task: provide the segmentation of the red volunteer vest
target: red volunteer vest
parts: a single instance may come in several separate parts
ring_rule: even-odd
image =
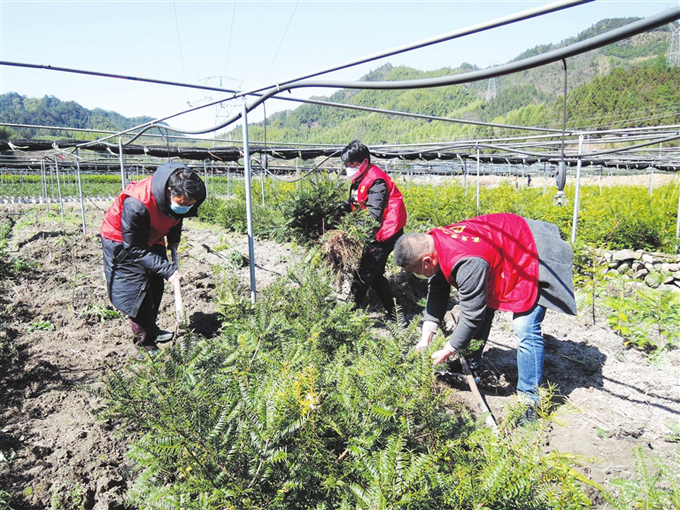
[[[164,244],[164,237],[172,227],[179,223],[180,219],[175,219],[161,212],[152,193],[152,176],[140,181],[131,183],[120,194],[106,213],[101,230],[101,237],[118,242],[123,243],[121,223],[121,217],[124,200],[128,197],[134,198],[142,202],[145,206],[150,216],[150,229],[148,243],[149,247],[155,244]]]
[[[538,294],[539,261],[534,239],[527,223],[522,217],[507,213],[501,213],[477,217],[445,227],[439,227],[427,232],[433,236],[440,267],[450,284],[456,286],[450,279],[453,266],[463,257],[480,257],[486,260],[490,267],[487,285],[487,305],[494,309],[518,313],[527,311],[535,304]]]
[[[380,242],[388,239],[402,229],[406,223],[407,215],[403,200],[403,196],[390,177],[377,166],[371,165],[368,170],[360,181],[357,192],[357,201],[361,207],[365,209],[365,204],[368,198],[368,191],[376,179],[383,179],[386,183],[388,188],[389,194],[388,202],[384,210],[381,227],[376,234],[376,240]]]

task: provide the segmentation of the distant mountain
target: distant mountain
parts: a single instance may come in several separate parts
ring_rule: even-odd
[[[671,27],[665,26],[567,60],[568,127],[608,128],[680,123],[680,68],[670,68],[665,61]],[[320,100],[436,116],[496,123],[551,127],[561,127],[564,79],[563,64],[559,62],[495,79],[495,93],[488,80],[461,85],[427,89],[387,91],[369,90],[341,90]],[[252,124],[249,130],[252,140],[280,142],[344,143],[356,138],[370,144],[437,141],[490,136],[501,131],[473,125],[421,120],[405,117],[305,104],[296,108],[271,115],[265,123]],[[89,110],[72,101],[64,102],[50,95],[38,100],[14,93],[0,95],[0,121],[9,123],[60,126],[119,131],[154,119],[150,117],[126,118],[116,113],[99,109]],[[383,65],[364,76],[363,81],[383,81],[421,79],[475,71],[480,69],[467,63],[456,68],[422,71],[403,66]],[[524,52],[513,60],[520,60],[560,48],[633,22],[639,18],[604,19],[583,32],[558,44],[539,45]],[[14,138],[47,137],[51,134],[43,130],[16,128],[9,130],[0,128],[0,138],[10,136]],[[242,132],[240,127],[223,136],[239,140]],[[93,138],[81,133],[78,138]]]
[[[680,100],[677,84],[678,69],[670,69],[664,61],[668,47],[670,28],[665,26],[572,58],[567,59],[570,127],[595,126],[603,120],[609,128],[615,120],[620,125],[633,125],[642,118],[654,117],[658,123],[678,122],[668,117],[667,107]],[[560,127],[564,78],[562,62],[496,78],[496,95],[486,100],[490,88],[488,80],[461,85],[428,89],[387,91],[361,90],[342,90],[320,100],[446,117],[489,122],[551,127]],[[303,105],[295,109],[274,114],[264,123],[252,125],[249,130],[252,139],[286,142],[341,143],[358,138],[369,144],[421,142],[492,135],[492,129],[466,125],[430,121],[314,105]],[[363,81],[384,81],[428,78],[480,70],[469,64],[427,72],[386,64],[363,76]],[[618,18],[602,20],[577,36],[565,40],[558,44],[540,45],[526,51],[513,60],[520,60],[560,48],[633,22],[640,18]],[[626,87],[625,110],[618,115],[603,116],[599,110],[610,112],[621,100],[623,82]],[[599,103],[573,105],[573,99],[597,96]],[[233,130],[229,135],[233,140],[241,137],[241,130]],[[657,84],[660,96],[653,90]],[[599,90],[593,92],[593,82]]]
[[[73,101],[62,101],[53,96],[45,96],[40,99],[27,97],[13,92],[0,95],[0,122],[16,124],[37,125],[113,131],[120,131],[154,120],[148,116],[128,118],[117,113],[98,108],[90,110]],[[32,138],[36,137],[45,138],[55,137],[55,131],[30,128],[0,128],[0,138]],[[71,138],[90,139],[96,138],[95,134],[78,133],[73,132]]]

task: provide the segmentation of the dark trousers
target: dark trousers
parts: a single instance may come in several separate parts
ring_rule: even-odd
[[[382,242],[374,241],[365,245],[354,279],[351,290],[355,303],[361,307],[365,306],[366,295],[369,288],[373,288],[388,314],[393,314],[395,305],[393,292],[388,281],[384,275],[387,260],[394,247],[397,240],[403,233],[403,228],[390,238]]]
[[[163,277],[151,273],[148,277],[148,282],[146,294],[135,317],[129,317],[135,345],[153,345],[160,330],[156,323],[164,291],[165,282]]]

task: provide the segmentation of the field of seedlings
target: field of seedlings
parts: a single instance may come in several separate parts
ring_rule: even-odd
[[[0,509],[92,509],[169,508],[330,509],[339,508],[584,509],[677,508],[680,504],[680,396],[680,289],[646,287],[629,275],[614,273],[592,256],[593,248],[675,254],[679,182],[671,179],[654,187],[587,184],[582,189],[577,241],[574,247],[579,317],[548,312],[545,322],[547,387],[539,421],[532,427],[518,427],[516,348],[509,315],[498,314],[482,363],[479,388],[501,429],[497,436],[487,427],[467,386],[438,377],[428,354],[414,351],[427,285],[389,263],[389,278],[411,324],[404,330],[383,324],[377,300],[365,310],[354,310],[346,292],[352,260],[337,260],[338,240],[360,247],[368,225],[363,215],[338,217],[335,204],[346,198],[348,182],[333,176],[317,176],[297,182],[257,179],[253,187],[257,303],[250,303],[247,226],[243,182],[230,177],[202,206],[200,218],[186,222],[179,257],[187,324],[154,361],[136,361],[127,319],[112,308],[106,294],[98,232],[109,200],[87,201],[84,236],[80,204],[3,204],[0,213],[0,424]],[[554,188],[535,179],[531,187],[506,182],[482,187],[478,209],[474,186],[398,181],[409,213],[408,233],[482,214],[503,211],[557,223],[566,239],[571,237],[574,188],[565,188],[570,207],[553,206]],[[172,288],[167,285],[159,326],[172,330],[175,321]],[[454,293],[447,316],[448,326],[454,328],[458,311]],[[114,196],[121,186],[114,177],[100,196]],[[432,348],[445,341],[440,332]]]

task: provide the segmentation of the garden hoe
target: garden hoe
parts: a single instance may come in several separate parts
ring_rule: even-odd
[[[180,284],[180,280],[176,280],[173,282],[175,301],[175,339],[179,332],[180,327],[184,321],[184,308],[182,300]],[[175,265],[177,265],[177,251],[175,247],[171,247],[171,252],[172,260]]]
[[[463,371],[466,376],[467,382],[481,412],[486,415],[486,423],[492,430],[496,436],[500,435],[499,429],[491,412],[480,393],[475,382],[474,377],[464,356],[459,354],[459,357]]]

